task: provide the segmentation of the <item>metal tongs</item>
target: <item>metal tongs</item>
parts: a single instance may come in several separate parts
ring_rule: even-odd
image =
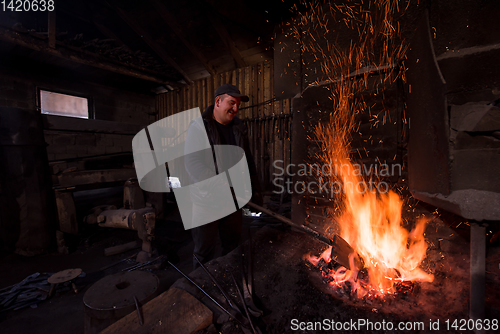
[[[241,315],[243,315],[241,311],[237,305],[233,303],[225,291],[221,286],[215,279],[205,266],[198,258],[194,253],[193,255],[194,258],[207,274],[214,284],[215,284],[226,300],[230,307]]]
[[[169,261],[167,261],[170,266],[171,266],[177,271],[185,278],[191,283],[207,297],[218,307],[232,319],[233,319],[241,325],[243,329],[247,325],[243,323],[246,321],[246,320],[247,319],[243,318],[244,322],[240,320],[238,314],[236,316],[232,314],[225,308],[213,297],[209,294],[187,275],[184,273],[173,264]]]
[[[193,254],[194,258],[207,274],[212,281],[217,287],[224,297],[229,305],[234,310],[246,320],[247,320],[252,330],[253,334],[263,334],[258,327],[254,326],[250,314],[257,316],[262,315],[262,311],[259,313],[254,311],[247,308],[247,302],[248,289],[246,286],[245,278],[243,274],[245,296],[244,298],[242,294],[232,272],[229,272],[231,276],[236,287],[236,289],[240,297],[246,315],[244,315],[238,305],[234,303],[219,283],[215,279],[213,276],[197,257]],[[250,303],[256,308],[253,304],[253,302]],[[251,295],[250,297],[249,297],[251,302]]]
[[[253,272],[252,249],[252,242],[250,230],[248,232],[249,241],[248,239],[248,248],[243,245],[242,262],[242,268],[241,266],[242,277],[243,293],[245,302],[249,309],[249,311],[254,317],[258,317],[262,316],[264,312],[255,305],[253,299],[253,293],[254,295],[253,286]]]

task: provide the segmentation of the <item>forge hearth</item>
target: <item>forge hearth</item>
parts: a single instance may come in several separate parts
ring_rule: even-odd
[[[327,319],[343,322],[360,319],[366,319],[373,322],[382,321],[397,323],[402,321],[423,322],[428,330],[429,319],[466,319],[468,314],[469,277],[468,272],[468,254],[463,254],[454,249],[447,251],[439,249],[440,240],[454,233],[439,220],[435,219],[428,224],[426,231],[429,248],[427,257],[423,264],[423,269],[436,275],[433,283],[417,283],[409,288],[413,291],[402,291],[397,295],[382,299],[376,298],[355,298],[351,294],[334,289],[326,283],[323,275],[317,268],[313,268],[304,258],[307,253],[319,254],[325,250],[325,245],[307,235],[284,226],[280,227],[263,227],[252,238],[254,278],[253,285],[257,306],[266,311],[260,322],[268,333],[285,333],[292,332],[292,320],[305,321],[320,321]],[[238,301],[238,296],[227,270],[233,272],[240,285],[241,249],[237,249],[226,256],[211,261],[207,266],[234,301]],[[181,278],[173,286],[186,290],[201,301],[214,312],[214,316],[222,325],[222,333],[238,333],[238,328],[213,303],[186,280]],[[212,283],[203,270],[201,268],[189,274],[193,280],[222,302],[223,297]],[[455,236],[455,244],[459,246],[459,251],[467,249],[467,242]],[[490,302],[498,304],[500,300],[496,297]]]

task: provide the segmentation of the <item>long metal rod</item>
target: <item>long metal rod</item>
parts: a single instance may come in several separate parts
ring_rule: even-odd
[[[138,301],[136,296],[134,294],[134,300],[136,308],[138,314],[139,322],[142,327],[143,324],[143,320],[140,310]]]
[[[261,310],[256,306],[255,305],[253,301],[253,297],[248,288],[243,267],[242,268],[241,272],[242,270],[243,295],[250,313],[256,317],[258,317],[262,315],[263,314],[262,310]]]
[[[245,326],[241,321],[236,318],[227,310],[205,291],[195,282],[190,278],[174,265],[169,261],[167,261],[168,263],[185,278],[203,293],[213,302],[224,312],[231,318],[238,322],[241,325],[245,327]]]
[[[317,239],[331,246],[333,243],[332,239],[329,238],[310,228],[304,225],[296,223],[288,218],[287,218],[272,211],[254,203],[248,201],[247,205],[257,210],[265,213],[291,226],[301,230],[312,236]]]
[[[257,334],[252,321],[246,304],[242,294],[232,272],[231,271],[231,276],[235,285],[240,298],[242,303],[247,317],[250,323],[251,327],[252,330],[254,334]]]
[[[243,245],[243,253],[241,258],[242,262],[241,270],[242,276],[242,286],[243,295],[247,305],[249,311],[252,315],[256,317],[260,317],[263,313],[253,302],[253,294],[251,290],[252,284],[250,280],[253,276],[252,261],[251,253],[252,255],[252,247],[251,232],[249,227],[249,239],[248,248]],[[248,281],[246,275],[248,275]]]
[[[130,267],[124,269],[121,271],[132,271],[146,266],[150,265],[159,260],[163,258],[165,256],[161,255],[155,259],[145,263],[140,263]]]
[[[233,305],[233,304],[230,299],[225,292],[218,282],[217,282],[213,276],[208,270],[201,262],[195,254],[193,254],[193,256],[198,263],[203,269],[205,271],[212,281],[218,288],[223,295],[226,300],[231,307],[232,308],[237,311],[241,313],[239,309]]]
[[[263,212],[283,222],[304,232],[308,234],[331,247],[332,245],[332,259],[334,254],[341,250],[344,256],[338,256],[335,261],[349,269],[350,269],[350,262],[348,258],[349,254],[354,253],[355,255],[355,264],[359,271],[362,269],[364,265],[363,262],[359,256],[345,240],[337,234],[333,235],[333,239],[323,235],[316,231],[302,224],[299,224],[285,217],[263,207],[249,201],[246,205]]]
[[[99,270],[101,271],[106,270],[117,265],[130,259],[134,257],[139,253],[137,252],[123,259],[111,264],[104,267]]]
[[[247,275],[248,278],[246,282],[247,289],[251,297],[253,297],[253,261],[252,257],[253,253],[252,246],[253,245],[252,238],[251,229],[249,225],[248,228],[248,237],[249,241],[248,246],[248,250]],[[243,279],[245,279],[245,276],[243,276]]]

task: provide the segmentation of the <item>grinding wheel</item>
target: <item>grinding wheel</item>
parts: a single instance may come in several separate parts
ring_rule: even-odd
[[[104,329],[124,316],[136,310],[135,298],[137,298],[139,304],[143,304],[155,297],[158,291],[159,283],[158,277],[152,273],[140,271],[132,271],[130,272],[121,272],[107,276],[93,284],[86,292],[83,299],[85,314],[85,323],[84,330],[85,334],[93,333],[97,333]]]

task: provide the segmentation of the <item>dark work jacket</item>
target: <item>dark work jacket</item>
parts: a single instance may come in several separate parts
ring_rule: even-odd
[[[258,181],[257,173],[255,163],[250,149],[248,137],[248,131],[246,125],[236,116],[231,122],[233,132],[236,144],[244,150],[249,170],[253,193],[260,192],[260,185]],[[207,179],[216,173],[220,173],[216,165],[217,170],[215,171],[208,168],[211,164],[214,158],[212,152],[204,152],[204,154],[186,156],[185,163],[186,168],[190,176],[192,183],[196,183]],[[217,126],[213,117],[214,106],[210,105],[202,114],[203,123],[205,127],[210,145],[212,148],[216,145],[223,145]],[[192,193],[192,200],[201,204],[206,199],[200,199],[200,192]],[[193,122],[191,126],[199,126]]]

